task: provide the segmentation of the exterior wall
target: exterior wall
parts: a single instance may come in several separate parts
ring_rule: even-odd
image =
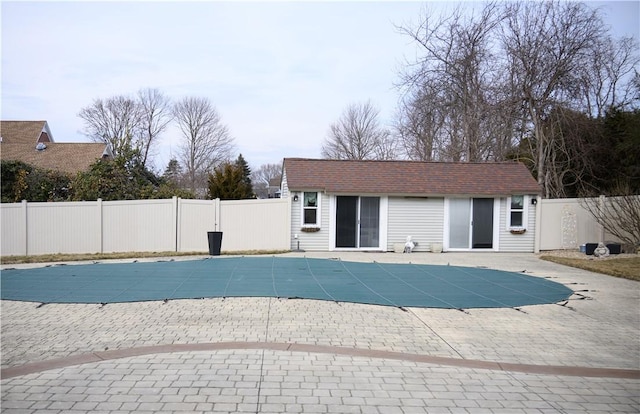
[[[389,197],[388,208],[388,226],[387,251],[394,251],[394,244],[399,243],[404,244],[408,235],[412,236],[413,241],[418,243],[414,251],[431,251],[431,243],[443,243],[444,226],[444,198],[411,198]]]
[[[290,223],[291,245],[291,249],[294,250],[298,248],[298,240],[299,242],[299,248],[303,250],[316,251],[325,251],[329,250],[330,218],[330,199],[327,194],[320,192],[320,230],[312,233],[301,231],[302,225],[302,197],[300,194],[299,201],[291,201],[291,219]],[[292,194],[289,194],[290,198],[292,200]]]
[[[286,170],[283,169],[281,187],[281,198],[285,198],[289,197],[289,192],[287,180]]]
[[[65,253],[83,253],[161,251],[208,251],[207,231],[224,231],[222,246],[222,251],[253,250],[288,250],[290,245],[289,236],[289,201],[285,199],[232,201],[208,200],[183,200],[174,198],[163,200],[150,200],[41,203],[26,203],[0,204],[0,214],[2,229],[0,251],[2,255],[27,255]]]
[[[527,218],[526,232],[523,234],[511,234],[507,225],[507,215],[509,211],[507,204],[507,198],[500,198],[499,239],[499,251],[504,252],[534,252],[535,243],[536,215],[536,205],[531,205],[531,196],[525,199],[526,204]]]

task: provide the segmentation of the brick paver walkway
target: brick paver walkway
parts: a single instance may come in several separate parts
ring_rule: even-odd
[[[405,261],[484,266],[548,277],[581,292],[564,306],[547,305],[510,309],[447,310],[388,307],[315,301],[260,298],[237,298],[99,305],[47,305],[2,301],[2,412],[250,412],[465,413],[502,412],[507,413],[640,412],[640,284],[539,261],[534,255],[479,254],[424,254],[402,255],[343,254],[345,260]],[[151,347],[172,345],[178,344],[175,353]],[[564,366],[555,371],[547,366]],[[251,349],[240,349],[243,342]]]

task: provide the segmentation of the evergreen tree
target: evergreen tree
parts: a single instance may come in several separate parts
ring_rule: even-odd
[[[251,192],[252,192],[251,170],[246,161],[242,155],[240,153],[235,163],[242,171],[243,178],[242,178],[244,183],[248,186]]]
[[[99,160],[93,164],[88,171],[79,173],[73,183],[73,200],[95,200],[99,198],[106,201],[115,200],[149,199],[158,198],[169,198],[176,196],[183,198],[195,198],[192,193],[178,188],[174,183],[170,182],[163,177],[159,177],[145,167],[139,158],[137,149],[117,156],[112,160]]]
[[[163,178],[169,182],[174,184],[179,185],[182,177],[182,168],[179,163],[177,159],[172,158],[169,162],[163,174]]]
[[[222,200],[236,200],[254,198],[250,183],[247,183],[244,169],[237,161],[234,163],[225,163],[214,169],[213,174],[209,174],[208,180],[209,194],[211,199],[219,198]]]

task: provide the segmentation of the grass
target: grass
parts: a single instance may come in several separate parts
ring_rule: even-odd
[[[628,258],[612,258],[605,260],[599,260],[597,259],[591,260],[563,257],[543,255],[541,259],[556,263],[586,270],[618,277],[633,280],[640,281],[640,256]]]
[[[5,256],[0,258],[0,263],[4,265],[9,264],[39,263],[56,262],[87,261],[115,259],[142,258],[164,257],[208,255],[208,252],[125,252],[121,253],[106,253],[84,254],[55,254],[24,256]],[[249,250],[247,251],[222,252],[222,255],[250,255],[273,254],[286,253],[286,250],[277,251]]]

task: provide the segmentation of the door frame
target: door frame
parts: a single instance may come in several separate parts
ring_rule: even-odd
[[[387,251],[388,217],[388,197],[383,195],[377,194],[335,194],[329,196],[329,251]],[[360,203],[360,197],[379,197],[379,246],[375,247],[337,248],[336,245],[336,217],[337,197],[340,196],[353,196],[358,197],[358,210]],[[359,222],[358,224],[358,233],[359,231]]]
[[[500,212],[500,197],[486,197],[448,197],[444,199],[444,215],[443,238],[443,251],[499,251]],[[493,227],[492,248],[472,248],[473,228],[472,222],[473,216],[473,198],[489,198],[493,199]],[[470,205],[469,216],[469,240],[467,248],[450,248],[450,199],[462,199],[469,200]]]

